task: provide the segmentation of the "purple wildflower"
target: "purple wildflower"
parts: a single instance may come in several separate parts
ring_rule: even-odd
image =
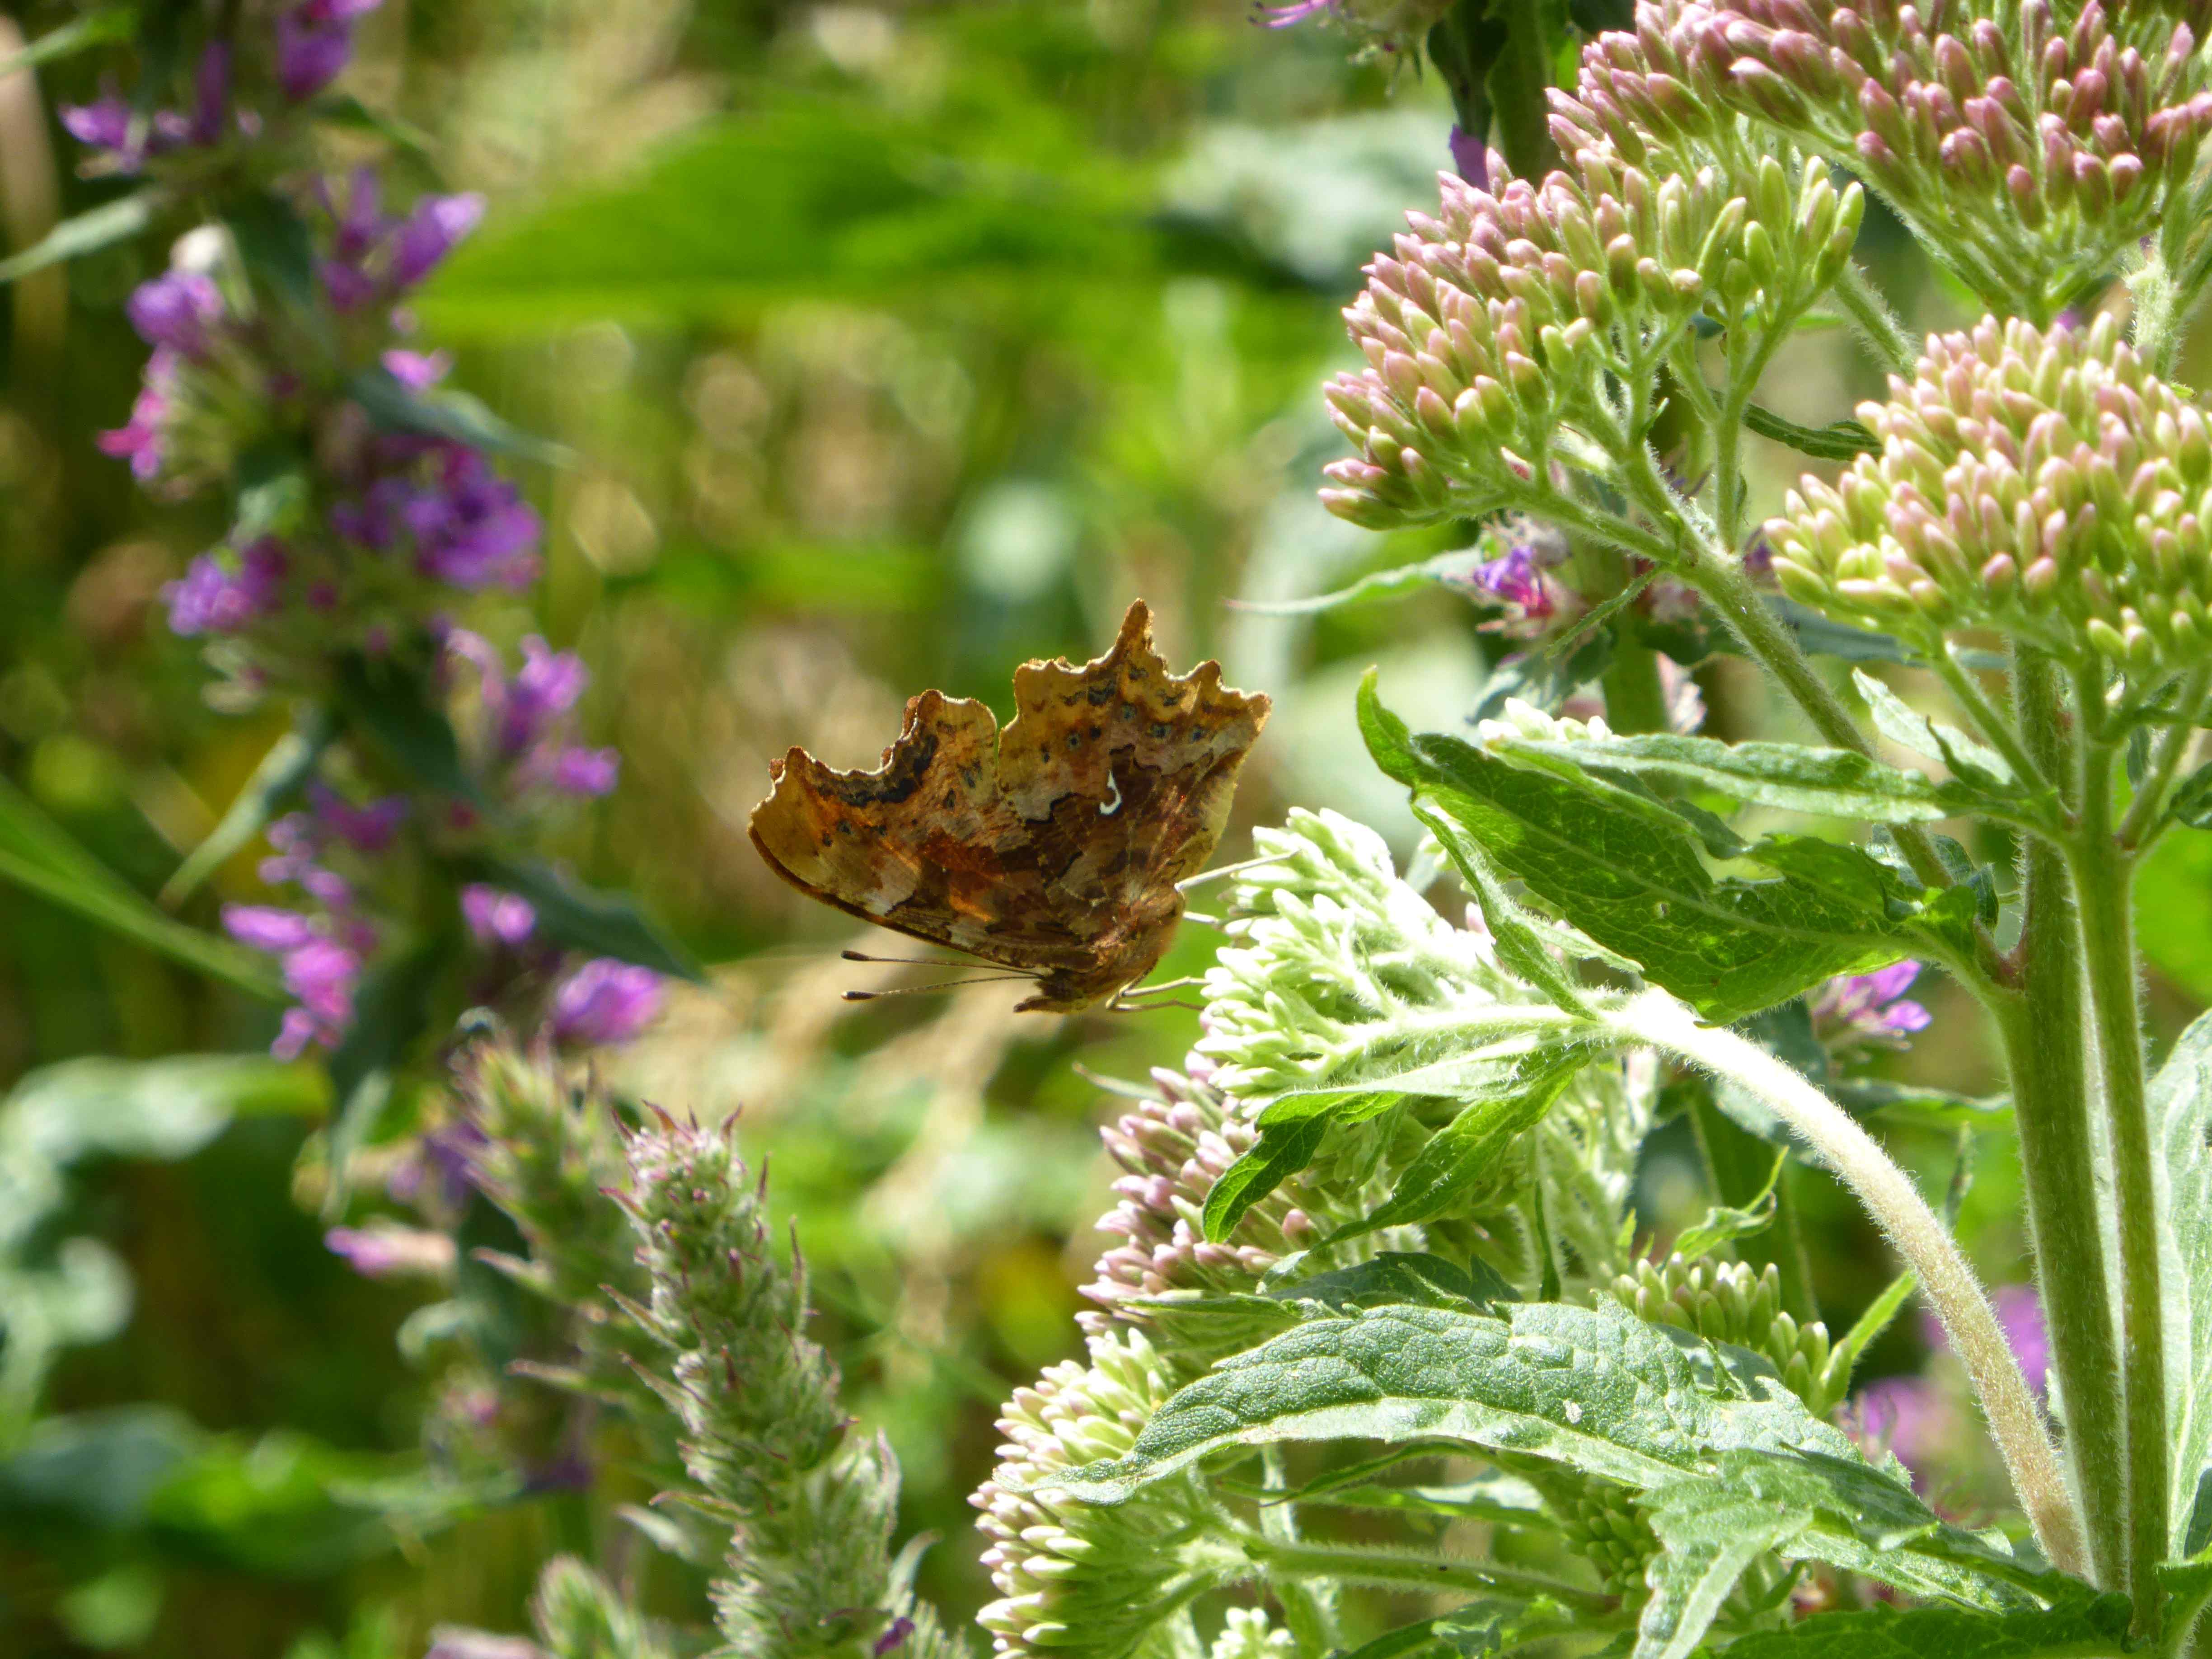
[[[353,47],[353,23],[356,18],[376,8],[381,0],[307,0],[279,15],[276,20],[278,77],[286,97],[295,103],[307,99],[335,80],[349,61]]]
[[[186,359],[204,359],[209,347],[209,326],[226,313],[221,294],[211,279],[200,271],[174,269],[141,284],[126,301],[125,312],[134,328],[149,345],[167,349]]]
[[[523,897],[479,883],[463,886],[459,902],[465,921],[476,942],[488,948],[502,946],[517,949],[527,942],[536,928],[535,908]]]
[[[402,510],[403,520],[416,538],[416,563],[422,573],[468,592],[499,586],[520,592],[536,580],[539,568],[536,550],[542,528],[538,516],[510,483],[494,473],[482,454],[459,445],[446,446],[437,482],[429,488],[415,491]]]
[[[407,1276],[442,1277],[453,1272],[457,1255],[453,1240],[446,1233],[380,1222],[360,1228],[334,1227],[325,1233],[325,1248],[346,1260],[355,1272],[369,1279]]]
[[[89,149],[106,152],[106,168],[123,173],[137,173],[149,156],[175,149],[191,137],[191,124],[177,111],[155,111],[134,142],[133,127],[137,113],[131,103],[110,88],[91,105],[60,106],[58,115],[65,131]]]
[[[542,637],[532,635],[522,641],[523,664],[504,687],[497,717],[496,743],[501,755],[513,758],[532,747],[574,708],[589,682],[589,672],[576,653],[554,651]]]
[[[602,957],[587,961],[564,981],[555,993],[550,1017],[555,1042],[578,1047],[609,1046],[626,1042],[638,1034],[659,1012],[661,992],[659,975],[649,969]]]
[[[878,1638],[872,1649],[872,1659],[880,1659],[902,1647],[913,1634],[915,1628],[914,1620],[902,1615],[895,1619],[883,1634]]]
[[[1911,1036],[1927,1028],[1933,1019],[1926,1007],[1904,995],[1917,978],[1922,964],[1909,959],[1866,975],[1839,976],[1828,981],[1812,999],[1810,1010],[1815,1034],[1822,1042],[1838,1053],[1862,1047],[1905,1048]]]
[[[612,748],[594,749],[580,745],[561,748],[554,756],[545,781],[559,793],[583,798],[597,798],[612,792],[619,775],[619,756]]]
[[[1487,146],[1479,139],[1470,136],[1455,123],[1450,131],[1448,144],[1454,167],[1462,178],[1478,190],[1488,191],[1490,179]]]
[[[206,148],[220,142],[223,136],[231,87],[232,47],[227,40],[214,40],[204,46],[195,75],[195,102],[188,137],[191,143]]]
[[[175,360],[173,354],[158,349],[149,360],[142,387],[135,399],[127,425],[100,433],[95,442],[103,453],[128,461],[135,477],[143,484],[151,485],[161,475],[167,462],[164,426],[173,404],[170,389]]]
[[[1942,1462],[1960,1427],[1951,1405],[1934,1385],[1919,1377],[1892,1376],[1874,1382],[1857,1395],[1849,1409],[1850,1432],[1871,1454],[1893,1451],[1913,1474],[1916,1489],[1923,1486],[1934,1468]]]
[[[281,953],[303,947],[316,937],[311,919],[300,913],[275,907],[230,904],[223,907],[221,918],[225,931],[240,942],[268,953]]]
[[[383,352],[380,361],[384,368],[409,390],[418,392],[425,392],[443,380],[451,368],[452,360],[449,353],[441,351],[426,354],[397,349]]]
[[[1294,3],[1274,6],[1261,4],[1255,7],[1255,21],[1270,28],[1280,28],[1292,26],[1314,16],[1329,14],[1335,9],[1335,0],[1295,0]]]
[[[164,586],[163,597],[170,607],[170,629],[179,636],[235,633],[276,609],[288,563],[282,544],[264,538],[240,553],[238,570],[233,571],[213,552],[192,559],[183,579]]]
[[[392,283],[402,291],[420,283],[479,222],[486,207],[483,196],[470,192],[447,196],[431,196],[422,198],[397,233],[391,270]]]
[[[319,781],[309,785],[309,799],[317,820],[337,837],[362,852],[374,854],[386,850],[408,814],[410,803],[401,795],[388,796],[362,806],[356,806]]]

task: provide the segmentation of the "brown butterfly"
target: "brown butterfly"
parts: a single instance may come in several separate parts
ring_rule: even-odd
[[[1176,677],[1152,646],[1150,611],[1141,600],[1130,606],[1111,651],[1085,665],[1031,660],[1013,675],[1017,716],[1002,734],[986,705],[928,690],[908,701],[903,730],[874,772],[834,771],[798,747],[770,769],[775,788],[750,817],[750,838],[775,872],[812,897],[894,931],[965,951],[1038,982],[1020,1009],[1066,1012],[1114,1002],[1163,958],[1185,908],[1178,884],[1201,870],[1224,830],[1237,773],[1269,713],[1269,699],[1224,688],[1215,661]]]

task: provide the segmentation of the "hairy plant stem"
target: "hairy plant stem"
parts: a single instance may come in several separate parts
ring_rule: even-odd
[[[1847,261],[1832,290],[1853,324],[1885,367],[1909,376],[1921,349],[1856,261]]]
[[[1686,1005],[1656,989],[1638,993],[1606,1018],[1608,1026],[1627,1038],[1650,1044],[1746,1088],[1791,1126],[1860,1198],[1915,1273],[1967,1370],[2017,1493],[2044,1551],[2062,1571],[2080,1574],[2086,1565],[2081,1523],[2042,1417],[1987,1297],[1954,1240],[1907,1176],[1856,1121],[1787,1064],[1732,1030],[1702,1025]]]
[[[2108,1221],[2101,1211],[2078,916],[2072,877],[2061,848],[2039,836],[2026,839],[2021,859],[2023,927],[2017,951],[2018,990],[1987,999],[2002,1043],[2014,1101],[2029,1230],[2067,1423],[2069,1453],[2086,1523],[2092,1581],[2107,1589],[2122,1582],[2122,1538],[2126,1528],[2126,1464],[2118,1341],[2107,1269]],[[2014,655],[2014,704],[2023,744],[2040,771],[2060,791],[2062,810],[2078,812],[2081,766],[2058,668],[2047,654],[2021,645]]]
[[[1247,1534],[1240,1540],[1249,1559],[1272,1580],[1321,1577],[1369,1586],[1502,1594],[1521,1599],[1549,1597],[1566,1606],[1595,1614],[1613,1610],[1613,1599],[1557,1580],[1471,1559],[1399,1550],[1322,1542],[1285,1542]]]
[[[1667,705],[1657,652],[1628,636],[1632,629],[1625,628],[1617,641],[1612,660],[1601,678],[1607,723],[1613,731],[1626,734],[1666,732],[1668,728]]]
[[[1326,1653],[1343,1645],[1337,1620],[1334,1584],[1288,1580],[1272,1586],[1284,1613],[1285,1622],[1303,1652]],[[1293,1504],[1285,1500],[1268,1504],[1260,1511],[1261,1531],[1274,1544],[1295,1546],[1302,1541]],[[1266,1489],[1272,1494],[1287,1492],[1288,1481],[1283,1448],[1272,1444],[1261,1449]]]
[[[2148,1111],[2132,890],[2136,860],[2116,840],[2113,821],[2115,747],[2091,724],[2087,734],[2080,825],[2069,852],[2078,896],[2087,980],[2094,1020],[2112,1158],[2122,1279],[2123,1401],[2126,1425],[2128,1539],[2123,1577],[2142,1633],[2154,1633],[2160,1600],[2155,1569],[2166,1559],[2171,1483],[2156,1174],[2157,1155]],[[2086,724],[2102,709],[2101,685],[2086,673],[2076,691]]]

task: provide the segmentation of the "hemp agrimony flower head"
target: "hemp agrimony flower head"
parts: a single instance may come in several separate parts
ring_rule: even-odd
[[[2085,331],[1986,319],[1971,332],[1931,337],[1911,384],[1893,378],[1889,403],[1862,404],[1859,414],[1882,440],[1880,454],[1862,456],[1833,487],[1807,477],[1767,529],[1778,580],[1792,597],[1841,620],[1895,632],[1929,647],[1951,629],[1990,624],[2077,664],[2100,658],[2135,678],[2197,665],[2212,656],[2212,550],[2205,531],[2212,491],[2212,441],[2204,416],[2145,368],[2107,316]]]
[[[778,1259],[763,1217],[763,1192],[736,1156],[732,1125],[702,1129],[658,1115],[625,1144],[631,1185],[617,1199],[629,1217],[649,1294],[629,1310],[659,1348],[648,1379],[681,1422],[684,1466],[698,1490],[687,1497],[733,1528],[725,1572],[714,1587],[723,1639],[748,1655],[874,1654],[880,1645],[925,1659],[951,1651],[927,1607],[916,1606],[888,1547],[896,1510],[897,1467],[881,1439],[855,1431],[840,1401],[836,1365],[805,1333],[809,1310],[803,1262]]]
[[[1000,1597],[982,1608],[978,1621],[993,1634],[994,1652],[1008,1659],[1073,1646],[1091,1653],[1126,1653],[1189,1601],[1248,1571],[1243,1554],[1218,1535],[1214,1506],[1192,1474],[1176,1476],[1148,1486],[1127,1503],[1102,1507],[1037,1484],[1066,1471],[1124,1455],[1179,1382],[1140,1332],[1108,1331],[1088,1340],[1089,1364],[1070,1361],[1048,1368],[1034,1386],[1018,1390],[1000,1419],[999,1468],[969,1500],[982,1513],[977,1526],[994,1541],[982,1555]]]
[[[1773,1364],[1784,1383],[1817,1415],[1826,1416],[1842,1399],[1849,1382],[1851,1353],[1832,1346],[1825,1325],[1816,1321],[1802,1325],[1782,1308],[1779,1272],[1772,1263],[1756,1270],[1743,1263],[1686,1258],[1677,1254],[1657,1264],[1644,1260],[1613,1280],[1611,1295],[1642,1319],[1691,1333],[1706,1342],[1726,1343],[1761,1354]]]
[[[1644,167],[1652,154],[1625,124],[1561,103],[1571,167],[1532,185],[1491,155],[1489,189],[1440,173],[1441,216],[1409,214],[1411,230],[1368,266],[1368,288],[1344,315],[1370,366],[1361,375],[1340,374],[1325,392],[1333,418],[1362,453],[1329,465],[1322,501],[1338,515],[1372,529],[1487,514],[1502,506],[1542,501],[1554,464],[1609,477],[1623,445],[1617,380],[1650,374],[1703,306],[1757,326],[1795,314],[1837,275],[1856,234],[1862,204],[1856,187],[1839,194],[1817,168],[1792,196],[1791,166],[1771,155],[1737,173],[1698,157],[1658,179]]]
[[[2071,21],[2046,0],[1996,9],[1940,0],[1916,7],[1887,0],[1851,7],[1825,0],[1741,0],[1728,5],[1668,0],[1641,8],[1637,34],[1607,36],[1592,50],[1666,78],[1662,100],[1672,115],[1698,106],[1749,112],[1862,173],[1923,240],[1990,304],[2045,319],[2102,276],[2137,240],[2190,216],[2179,210],[2212,118],[2212,69],[2197,48],[2212,11],[2203,4],[2084,4]]]

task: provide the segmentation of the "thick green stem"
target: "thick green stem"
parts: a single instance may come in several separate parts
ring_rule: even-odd
[[[1981,1286],[1949,1234],[1907,1176],[1855,1120],[1788,1065],[1735,1031],[1703,1025],[1691,1009],[1663,991],[1648,990],[1631,998],[1606,1018],[1614,1032],[1669,1053],[1746,1088],[1791,1126],[1856,1194],[1905,1260],[1964,1364],[2021,1504],[2045,1553],[2062,1571],[2080,1574],[2086,1567],[2081,1521],[2032,1393]]]
[[[1320,1542],[1283,1542],[1248,1534],[1242,1542],[1248,1556],[1270,1579],[1323,1577],[1343,1583],[1372,1586],[1498,1594],[1525,1599],[1549,1597],[1565,1606],[1596,1613],[1612,1610],[1612,1599],[1553,1579],[1476,1560],[1405,1551]]]
[[[2094,1176],[2098,1165],[2078,919],[2071,877],[2061,850],[2040,838],[2030,838],[2021,860],[2023,927],[2018,951],[2020,992],[1992,1005],[2007,1061],[2026,1192],[2028,1226],[2065,1416],[2075,1491],[2084,1512],[2092,1577],[2101,1588],[2119,1584],[2125,1516],[2125,1461],[2117,1336],[2107,1272],[2106,1228]],[[2026,748],[2070,810],[2079,800],[2079,757],[2069,727],[2061,675],[2047,655],[2023,647],[2015,652],[2014,705]]]
[[[1855,261],[1847,262],[1832,291],[1869,347],[1887,367],[1906,375],[1911,374],[1920,347]]]
[[[2160,1595],[2155,1570],[2166,1559],[2171,1494],[2155,1145],[2148,1111],[2132,897],[2135,861],[2115,840],[2112,823],[2114,747],[2093,737],[2087,753],[2081,827],[2071,862],[2080,907],[2087,979],[2095,1022],[2113,1164],[2122,1270],[2123,1392],[2126,1428],[2129,1522],[2124,1582],[2142,1632],[2155,1631]],[[2089,708],[2098,688],[2084,683],[2081,702]]]
[[[1613,731],[1625,734],[1666,732],[1668,728],[1666,697],[1656,651],[1628,637],[1632,630],[1624,628],[1615,645],[1613,658],[1602,678],[1607,724]]]

